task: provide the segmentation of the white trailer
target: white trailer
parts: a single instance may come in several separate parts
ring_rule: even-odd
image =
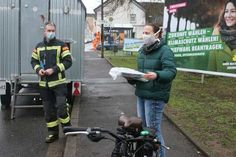
[[[0,0],[0,25],[1,23],[0,32],[0,60],[1,64],[0,69],[0,90],[2,109],[11,105],[12,112],[11,117],[13,120],[16,107],[17,108],[37,107],[41,106],[30,105],[16,106],[16,100],[17,96],[38,96],[38,93],[24,93],[26,94],[19,93],[19,90],[25,87],[37,87],[38,81],[38,77],[32,69],[30,62],[32,51],[35,45],[43,39],[43,33],[44,23],[48,21],[53,21],[57,27],[57,38],[65,41],[69,45],[73,58],[73,65],[66,73],[68,84],[68,97],[71,101],[74,95],[80,95],[81,83],[83,76],[83,59],[85,28],[86,9],[81,0],[45,0],[41,1],[35,0]]]

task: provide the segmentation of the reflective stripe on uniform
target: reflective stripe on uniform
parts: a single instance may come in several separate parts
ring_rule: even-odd
[[[47,123],[47,127],[50,128],[58,126],[59,124],[58,120],[54,121]]]
[[[62,118],[59,118],[59,121],[63,124],[65,124],[69,122],[70,121],[70,117],[69,116],[64,119]]]
[[[52,81],[48,82],[48,86],[51,87],[61,84],[65,83],[66,79],[64,78],[65,79],[61,79],[56,81]]]
[[[38,57],[37,53],[33,52],[32,54],[32,58],[37,59],[35,60],[39,60],[39,55]]]
[[[46,50],[57,50],[57,52],[60,51],[61,47],[62,46],[48,46],[47,45]]]
[[[39,60],[40,60],[40,51],[44,51],[45,49],[45,47],[38,47],[37,50],[37,52]]]
[[[44,87],[46,87],[46,82],[44,81],[40,81],[39,84],[39,86]]]
[[[67,51],[63,51],[61,55],[62,57],[63,58],[68,55],[71,55],[69,50],[65,50]]]
[[[38,64],[36,65],[35,64],[34,70],[36,71],[38,67],[39,69],[40,65]]]
[[[64,71],[65,69],[65,67],[63,63],[60,63],[56,65],[59,67],[60,71]]]
[[[57,50],[56,63],[57,64],[61,63],[60,62],[60,59],[61,47],[58,47]]]
[[[38,47],[37,50],[38,55],[40,51],[45,51],[45,47]]]
[[[38,47],[37,49],[37,53],[39,51],[44,51],[45,49],[45,47]]]
[[[57,47],[57,58],[56,56],[57,62],[56,60],[57,65],[61,71],[64,71],[65,69],[64,65],[61,63],[60,62],[61,48],[62,47]],[[62,78],[62,75],[59,71],[58,76],[58,80],[57,81],[53,81],[48,84],[50,88],[51,87],[56,86],[56,85],[64,83]]]
[[[56,81],[52,81],[48,82],[48,87],[53,87],[57,85],[62,84],[66,82],[66,78],[61,79]],[[40,81],[39,84],[41,87],[46,87],[46,82],[44,81]]]
[[[62,73],[58,73],[58,79],[62,79]]]

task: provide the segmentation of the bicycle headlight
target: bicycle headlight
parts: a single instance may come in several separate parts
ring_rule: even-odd
[[[145,136],[149,135],[149,131],[145,130],[143,132],[142,130],[140,134],[142,135],[140,136]]]

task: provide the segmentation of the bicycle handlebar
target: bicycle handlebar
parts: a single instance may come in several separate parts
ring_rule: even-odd
[[[64,126],[63,131],[65,134],[66,135],[70,135],[85,134],[87,135],[89,139],[95,142],[101,141],[99,140],[106,138],[100,134],[102,133],[106,133],[110,135],[116,139],[121,140],[119,141],[124,141],[124,140],[128,142],[128,141],[130,142],[145,141],[154,142],[161,145],[164,148],[169,150],[170,148],[166,146],[161,144],[157,139],[155,139],[148,137],[138,137],[129,139],[125,139],[110,131],[99,127],[65,127]]]
[[[108,130],[98,127],[91,127],[93,128],[87,127],[65,127],[64,126],[63,131],[65,134],[66,135],[73,135],[82,134],[91,135],[90,138],[92,141],[96,142],[98,141],[104,138],[104,136],[101,136],[101,133],[106,133],[115,138],[115,139],[122,140],[121,137],[120,137],[112,132]],[[96,137],[95,137],[95,135],[100,135]],[[98,137],[100,139],[98,140]],[[96,140],[95,138],[97,138]],[[94,137],[94,140],[93,139]]]
[[[85,131],[87,132],[92,131],[98,131],[103,132],[104,129],[103,129],[99,127],[92,127],[94,128],[86,127],[65,127],[64,126],[63,131],[66,135],[69,133],[73,133],[77,134],[74,132],[78,132]]]

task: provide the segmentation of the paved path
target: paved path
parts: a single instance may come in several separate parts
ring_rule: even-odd
[[[16,109],[15,119],[13,120],[10,119],[10,110],[0,110],[0,157],[44,157],[48,149],[48,145],[44,141],[46,134],[46,125],[44,119],[44,114],[42,108],[29,109]],[[25,105],[28,104],[32,104],[32,100],[31,97],[19,97],[17,103],[17,104],[21,104]]]

